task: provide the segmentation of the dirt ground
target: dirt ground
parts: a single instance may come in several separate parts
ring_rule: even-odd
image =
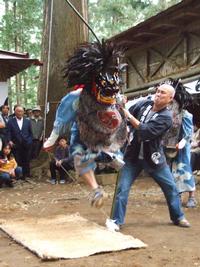
[[[122,233],[132,235],[148,244],[148,247],[143,249],[134,249],[118,252],[104,253],[83,258],[71,260],[43,261],[26,249],[12,240],[4,233],[0,231],[0,267],[80,267],[101,267],[118,266],[145,267],[168,266],[166,267],[179,266],[187,267],[194,266],[200,266],[200,204],[200,187],[197,183],[197,188],[196,197],[199,204],[193,209],[184,208],[186,216],[193,226],[189,230],[175,226],[170,223],[167,207],[162,193],[156,184],[148,177],[142,177],[137,180],[130,194],[128,210],[126,218],[126,223],[122,230]],[[50,215],[80,213],[80,215],[101,225],[105,224],[106,215],[95,209],[90,207],[87,200],[88,190],[84,185],[81,185],[81,190],[79,184],[52,185],[46,182],[47,177],[39,178],[33,178],[34,184],[26,183],[21,183],[12,188],[4,188],[0,190],[0,219],[5,219],[18,218],[26,216],[42,217]],[[111,207],[114,185],[108,185],[104,188],[109,194],[109,198],[106,203],[104,209],[109,215]],[[187,200],[185,195],[183,203]]]

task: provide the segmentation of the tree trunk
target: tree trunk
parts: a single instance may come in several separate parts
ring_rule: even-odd
[[[5,15],[8,15],[9,9],[9,5],[8,0],[5,0]],[[10,46],[9,42],[7,42],[7,45],[6,49],[9,50],[10,50]],[[6,21],[6,30],[7,28],[7,19]]]
[[[16,103],[17,105],[21,104],[20,101],[20,88],[19,90],[20,86],[20,76],[18,73],[15,77],[15,87],[16,99]]]
[[[21,78],[20,74],[17,74],[15,77],[15,87],[16,97],[16,101],[18,105],[20,104],[21,106]],[[14,35],[14,39],[15,51],[17,52],[21,51],[20,50],[19,44],[20,45],[18,33],[15,29]],[[15,0],[13,3],[13,11],[14,21],[17,25],[17,3]]]
[[[64,0],[46,0],[44,10],[45,8],[45,18],[43,40],[43,51],[42,60],[44,64],[40,74],[39,92],[38,95],[39,104],[45,109],[45,102],[49,104],[49,112],[46,118],[46,136],[49,135],[52,128],[55,115],[55,112],[61,98],[66,94],[67,90],[65,86],[65,82],[62,76],[62,69],[67,59],[73,52],[76,47],[81,43],[88,40],[88,34],[87,30],[82,22],[75,13],[71,9]],[[83,16],[87,19],[87,0],[74,0],[73,4]],[[51,19],[51,13],[52,15],[52,22]],[[52,7],[52,13],[50,12]]]
[[[27,100],[27,76],[25,72],[23,74],[23,91],[24,101],[24,105],[27,109],[27,103],[28,105]]]

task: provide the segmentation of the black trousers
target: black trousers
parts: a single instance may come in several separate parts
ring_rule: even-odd
[[[22,168],[23,177],[30,177],[30,164],[31,154],[32,144],[26,145],[28,144],[15,144],[13,151],[13,153],[18,164],[18,166],[21,166]]]
[[[191,163],[192,171],[199,170],[200,170],[200,153],[198,152],[191,152]]]
[[[50,169],[51,177],[52,179],[56,179],[56,170],[57,170],[60,176],[60,179],[63,180],[65,179],[65,177],[69,179],[70,179],[67,174],[64,170],[68,171],[72,169],[72,166],[67,163],[63,162],[65,163],[62,163],[62,166],[65,168],[63,169],[60,165],[60,167],[56,166],[56,164],[55,160],[52,160],[50,163]]]
[[[42,141],[38,140],[39,139],[34,139],[33,142],[32,146],[31,159],[36,159],[39,155],[42,145]]]

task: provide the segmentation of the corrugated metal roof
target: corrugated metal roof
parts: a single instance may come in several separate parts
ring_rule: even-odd
[[[30,59],[28,53],[21,53],[13,52],[2,50],[0,50],[0,81],[5,81],[9,78],[15,75],[24,70],[32,65],[40,66],[43,64],[37,59]]]

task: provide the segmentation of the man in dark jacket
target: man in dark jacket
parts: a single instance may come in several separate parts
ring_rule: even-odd
[[[154,101],[146,99],[138,102],[131,107],[129,111],[124,110],[125,114],[129,121],[133,129],[133,138],[125,153],[125,164],[121,172],[117,190],[117,195],[115,200],[113,213],[114,227],[115,230],[119,230],[120,225],[124,224],[124,220],[129,193],[131,186],[141,171],[145,169],[161,188],[165,196],[169,210],[170,218],[174,224],[183,227],[190,227],[189,222],[185,219],[184,214],[181,209],[181,205],[178,192],[172,175],[166,161],[161,142],[163,136],[172,125],[172,117],[171,113],[168,109],[167,106],[173,99],[175,92],[174,88],[170,85],[164,84],[158,87],[155,96]]]
[[[9,112],[9,107],[6,105],[2,105],[0,109],[1,112],[0,117],[0,139],[2,143],[3,144],[7,143],[7,125],[9,118],[8,114]],[[1,151],[1,147],[0,145],[0,149]]]
[[[9,120],[7,125],[8,129],[8,138],[9,142],[13,148],[13,153],[18,164],[18,165],[22,167],[23,175],[24,179],[30,177],[30,160],[31,152],[32,140],[32,136],[31,125],[30,120],[24,117],[24,108],[21,106],[17,106],[15,110],[15,117],[14,117]]]

